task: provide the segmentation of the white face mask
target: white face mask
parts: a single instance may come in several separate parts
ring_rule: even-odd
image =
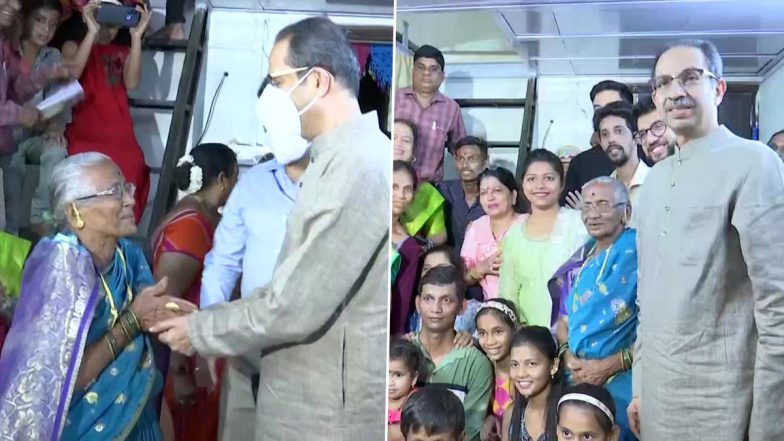
[[[301,132],[301,120],[300,116],[310,109],[317,99],[315,98],[299,112],[290,95],[307,77],[314,69],[310,69],[307,73],[300,78],[290,90],[284,91],[270,84],[265,87],[256,104],[256,112],[264,132],[264,144],[270,148],[277,161],[282,164],[288,164],[302,158],[310,147],[310,142],[304,139]]]

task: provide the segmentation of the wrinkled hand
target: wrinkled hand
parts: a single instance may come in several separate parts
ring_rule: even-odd
[[[641,408],[641,402],[640,397],[634,397],[631,402],[627,408],[627,415],[631,430],[635,434],[638,439],[642,439],[641,434],[641,422],[640,418]]]
[[[480,431],[480,437],[481,441],[500,441],[500,429],[497,418],[493,414],[489,414],[486,418],[482,427]]]
[[[581,193],[578,191],[574,191],[566,195],[566,205],[575,210],[580,210],[582,206],[583,202]]]
[[[141,15],[139,23],[134,27],[130,29],[130,33],[132,37],[137,38],[141,38],[144,34],[149,24],[152,15],[145,4],[136,5],[136,9]]]
[[[196,306],[189,302],[184,300],[165,295],[168,281],[169,280],[165,277],[156,284],[143,289],[140,294],[136,297],[131,305],[131,309],[138,319],[144,332],[150,332],[150,328],[155,324],[162,321],[198,310]],[[165,306],[172,303],[177,305],[178,310],[173,310]]]
[[[579,372],[580,382],[599,386],[603,386],[613,373],[612,371],[611,362],[605,360],[590,359],[588,360],[582,360],[582,365]]]
[[[96,21],[95,14],[96,10],[100,7],[100,0],[96,1],[91,1],[83,7],[82,11],[82,15],[83,21],[87,27],[88,33],[97,34],[100,29],[100,24]]]
[[[577,358],[571,351],[567,351],[564,355],[564,362],[567,368],[571,373],[573,381],[576,384],[582,383],[582,376],[583,360]]]
[[[488,275],[498,275],[500,268],[502,260],[502,249],[497,249],[495,253],[487,258],[479,262],[475,267],[476,272],[483,278]]]
[[[191,356],[196,354],[188,333],[188,316],[179,316],[160,322],[149,329],[151,333],[159,334],[158,340],[167,345],[173,350],[184,355]]]
[[[26,128],[34,128],[42,119],[42,115],[40,111],[34,107],[29,107],[25,106],[20,108],[19,115],[19,125],[20,125]]]

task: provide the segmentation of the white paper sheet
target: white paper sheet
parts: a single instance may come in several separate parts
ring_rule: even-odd
[[[59,88],[51,95],[45,99],[36,106],[38,110],[42,113],[44,119],[48,119],[63,111],[66,107],[71,106],[82,99],[84,95],[84,91],[78,81],[75,80],[65,84]]]

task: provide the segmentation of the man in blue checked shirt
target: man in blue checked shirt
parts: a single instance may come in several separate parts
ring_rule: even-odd
[[[284,166],[273,159],[257,165],[244,173],[228,200],[214,237],[214,246],[205,259],[201,290],[201,309],[230,300],[240,278],[240,292],[243,297],[250,294],[254,288],[266,285],[271,278],[285,235],[287,218],[296,198],[299,187],[297,181],[306,168],[308,161],[308,156]],[[220,440],[242,441],[254,439],[255,401],[252,378],[258,374],[258,354],[247,354],[246,357],[233,358],[229,362],[222,387],[220,429]]]

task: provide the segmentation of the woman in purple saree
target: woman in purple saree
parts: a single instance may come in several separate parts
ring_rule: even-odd
[[[33,251],[25,267],[20,297],[0,361],[0,440],[105,440],[156,441],[161,439],[158,417],[151,399],[161,388],[161,378],[154,364],[151,340],[145,331],[157,321],[180,312],[189,312],[196,308],[187,302],[165,296],[165,280],[154,286],[150,269],[140,249],[124,237],[136,233],[133,214],[133,185],[125,182],[117,166],[106,156],[94,152],[69,157],[55,168],[51,180],[55,221],[59,222],[61,232],[40,242]]]

